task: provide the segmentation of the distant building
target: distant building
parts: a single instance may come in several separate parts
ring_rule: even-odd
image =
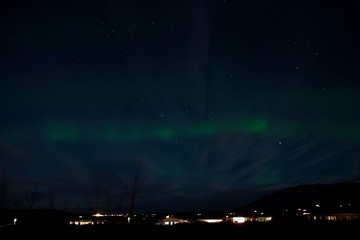
[[[69,224],[72,225],[94,225],[105,224],[106,222],[106,220],[104,219],[85,218],[83,220],[82,216],[78,216],[80,217],[76,219],[73,219],[69,220]]]
[[[160,220],[159,223],[159,224],[164,226],[165,225],[173,225],[181,223],[185,223],[188,221],[186,220],[170,216],[166,216],[166,217]]]
[[[200,222],[213,223],[219,223],[223,222],[223,219],[217,218],[208,218],[206,219],[198,219],[196,220]]]
[[[232,216],[230,217],[226,217],[226,221],[229,222],[237,223],[252,222],[268,222],[272,220],[272,217],[270,216],[256,216],[250,217],[236,216]]]
[[[98,213],[90,215],[86,214],[82,215],[77,215],[73,217],[69,220],[69,224],[72,225],[93,225],[108,224],[121,223],[125,223],[126,221],[126,217],[122,214],[103,214]]]
[[[360,220],[360,213],[345,213],[341,214],[309,214],[306,216],[308,220],[317,221],[349,221]]]

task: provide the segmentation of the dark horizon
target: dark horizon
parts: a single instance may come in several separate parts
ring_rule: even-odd
[[[278,195],[285,191],[292,193],[296,189],[305,187],[318,188],[319,186],[325,186],[325,189],[332,186],[331,190],[322,194],[327,194],[321,198],[328,197],[329,201],[325,203],[335,209],[337,204],[334,205],[334,201],[337,202],[341,199],[344,199],[339,202],[352,202],[355,208],[356,199],[354,199],[354,190],[349,190],[349,186],[360,183],[359,178],[352,181],[338,182],[329,183],[325,184],[321,183],[305,184],[296,185],[274,191],[267,192],[254,199],[247,201],[236,200],[237,205],[233,206],[218,206],[214,208],[197,208],[193,207],[191,208],[157,209],[145,208],[145,211],[135,207],[135,210],[130,214],[155,214],[160,215],[175,214],[193,214],[197,213],[210,214],[236,212],[244,208],[253,208],[252,206],[264,201],[266,199],[270,199],[274,194]],[[11,195],[12,199],[7,204],[0,207],[0,209],[7,210],[25,211],[40,210],[57,210],[77,214],[94,214],[98,213],[105,214],[122,214],[126,215],[130,213],[127,205],[123,205],[121,209],[114,209],[116,208],[109,209],[105,200],[100,198],[97,204],[98,208],[94,205],[88,206],[89,203],[83,202],[74,203],[66,202],[66,205],[60,206],[51,204],[42,198],[43,199],[34,199],[34,206],[16,205],[16,199],[15,195]],[[345,190],[346,195],[350,194],[351,198],[346,200],[343,196],[337,196],[338,200],[334,200],[334,194],[344,194],[344,192],[335,193],[334,190],[339,191],[339,187],[335,188],[335,186],[340,186],[340,185],[348,189],[347,191]],[[284,199],[279,199],[276,201],[285,201],[286,203],[282,208],[287,204],[294,205],[286,200],[284,195]],[[275,205],[273,210],[277,209],[279,204]],[[44,193],[38,192],[37,194],[44,196]],[[308,204],[313,201],[307,199]],[[78,205],[74,208],[68,207]],[[7,193],[12,194],[13,192],[10,191]],[[95,204],[96,200],[91,203]],[[298,200],[295,202],[299,202],[299,198]]]

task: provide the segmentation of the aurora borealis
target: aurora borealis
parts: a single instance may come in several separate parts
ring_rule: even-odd
[[[5,173],[14,194],[19,198],[37,182],[41,196],[36,207],[49,206],[50,192],[54,195],[54,204],[57,208],[86,209],[86,203],[98,201],[105,211],[109,196],[120,199],[122,193],[114,173],[130,179],[134,173],[134,159],[142,159],[146,180],[139,193],[136,210],[145,212],[168,211],[218,210],[236,207],[276,190],[295,185],[359,180],[360,168],[360,87],[359,58],[360,54],[359,5],[353,1],[314,1],[216,0],[148,1],[144,0],[104,1],[1,1],[0,60],[0,170]]]

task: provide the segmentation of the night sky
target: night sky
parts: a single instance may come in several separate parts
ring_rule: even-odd
[[[103,211],[110,205],[108,199],[112,199],[112,206],[125,195],[118,179],[131,179],[135,176],[137,163],[141,163],[141,176],[146,177],[138,194],[136,211],[147,212],[222,210],[240,206],[269,193],[288,187],[302,184],[327,183],[358,180],[360,175],[360,19],[360,8],[357,1],[347,0],[335,1],[195,0],[43,1],[9,1],[0,1],[0,166],[18,203],[36,186],[40,196],[35,206],[65,208],[72,211],[84,209],[98,201]],[[126,209],[127,198],[122,204]]]

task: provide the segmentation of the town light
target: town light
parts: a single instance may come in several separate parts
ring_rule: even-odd
[[[243,217],[233,217],[233,222],[236,223],[243,223],[247,220]]]

